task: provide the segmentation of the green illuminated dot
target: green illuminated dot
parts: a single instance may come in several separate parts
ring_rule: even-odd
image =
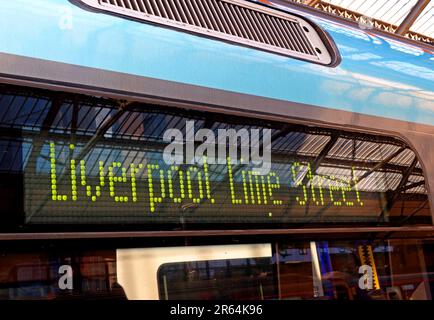
[[[231,162],[231,158],[229,157],[228,156],[226,160],[227,166],[229,181],[229,183],[231,195],[232,204],[241,204],[242,202],[242,200],[238,199],[235,198],[235,191],[233,179],[232,169]]]
[[[253,175],[255,183],[257,198],[257,203],[260,204],[262,203],[261,196],[261,189],[259,183],[259,176],[258,178],[259,173],[257,172],[252,172],[252,177]]]
[[[70,144],[69,147],[71,150],[74,150],[75,146],[74,144]]]
[[[255,204],[255,196],[253,184],[252,171],[248,171],[249,183],[250,192],[251,200],[252,204]]]
[[[267,177],[268,185],[269,196],[271,200],[273,197],[273,189],[279,189],[280,187],[280,180],[278,176],[277,176],[275,172],[270,172]],[[275,205],[278,205],[284,202],[280,200],[273,200],[273,202],[271,202]],[[271,178],[274,177],[275,181],[275,183],[272,183]]]
[[[270,217],[272,217],[273,213],[272,215],[272,212],[269,212],[268,215]]]
[[[74,202],[75,201],[77,200],[77,196],[73,196],[72,198]]]
[[[248,204],[249,204],[249,200],[248,193],[247,185],[246,174],[244,170],[242,172],[243,192],[244,190],[245,203]]]
[[[215,203],[215,201],[211,196],[211,188],[209,180],[209,174],[207,161],[207,157],[205,156],[203,160],[204,160],[203,163],[205,177],[205,181],[206,189],[207,199],[209,199],[211,203]]]
[[[57,200],[57,197],[54,193],[52,196],[52,200],[55,201]]]

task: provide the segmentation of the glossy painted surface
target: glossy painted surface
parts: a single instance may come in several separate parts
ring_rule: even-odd
[[[121,18],[84,10],[65,0],[15,0],[0,2],[0,52],[114,71],[266,97],[426,124],[434,125],[434,55],[412,46],[370,35],[361,29],[352,29],[322,20],[317,20],[334,38],[341,53],[343,61],[337,68],[330,68],[272,54],[208,39]]]

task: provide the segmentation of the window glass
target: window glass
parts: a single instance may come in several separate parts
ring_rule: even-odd
[[[242,300],[262,300],[276,297],[275,293],[276,289],[273,274],[273,266],[270,258],[241,259],[187,262],[163,265],[158,272],[160,299],[199,299]]]
[[[114,243],[90,250],[79,250],[57,244],[42,247],[38,250],[2,248],[0,258],[0,299],[163,299],[188,299],[192,300],[217,299],[240,300],[290,299],[343,300],[431,300],[434,278],[434,263],[432,257],[434,243],[430,241],[393,239],[389,240],[339,240],[275,242],[259,244],[215,245],[198,246],[117,248]],[[89,242],[88,247],[94,246]]]
[[[88,225],[141,226],[148,229],[210,228],[272,228],[293,226],[386,225],[432,224],[431,214],[421,165],[414,152],[403,142],[394,138],[305,125],[265,121],[251,118],[133,103],[120,107],[112,100],[94,97],[62,94],[27,88],[0,85],[0,211],[11,219],[30,228],[35,226]]]

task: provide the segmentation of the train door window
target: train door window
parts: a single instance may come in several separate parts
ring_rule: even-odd
[[[320,241],[301,244],[279,244],[278,271],[278,277],[281,299],[355,299],[424,300],[431,299],[431,290],[433,278],[432,263],[426,263],[424,248],[420,240],[399,240],[357,241]],[[296,253],[295,246],[304,246],[308,251],[305,259],[301,259]],[[297,282],[293,282],[292,278],[298,278]]]

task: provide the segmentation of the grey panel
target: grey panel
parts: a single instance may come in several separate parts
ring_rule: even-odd
[[[139,0],[76,0],[99,10],[147,22],[181,30],[192,33],[283,55],[310,61],[330,66],[335,59],[331,56],[338,56],[330,51],[326,48],[333,48],[333,44],[327,43],[329,39],[320,36],[315,27],[300,17],[261,6],[246,1],[234,0],[157,0],[150,1]]]

